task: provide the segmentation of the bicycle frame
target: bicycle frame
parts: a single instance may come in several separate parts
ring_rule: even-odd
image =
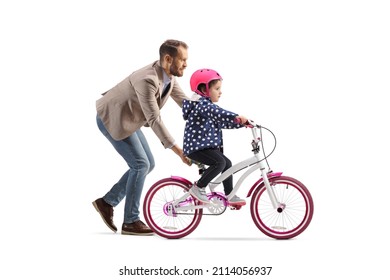
[[[255,156],[234,165],[223,173],[214,181],[209,184],[210,189],[213,193],[216,187],[220,184],[227,178],[235,173],[252,165],[254,165],[246,171],[239,179],[235,185],[232,191],[228,196],[228,200],[232,198],[237,192],[241,186],[244,180],[252,173],[259,169],[260,169],[262,178],[273,206],[275,208],[279,207],[279,203],[277,200],[274,192],[269,182],[268,177],[268,173],[264,170],[266,169],[263,163],[257,154]],[[280,176],[282,173],[276,173]]]
[[[232,198],[235,195],[245,179],[252,173],[257,170],[260,169],[263,181],[266,187],[269,196],[271,201],[274,208],[279,208],[280,204],[277,200],[274,192],[269,182],[268,178],[268,174],[270,174],[266,172],[266,167],[263,160],[259,154],[259,145],[258,145],[261,140],[258,136],[257,131],[258,126],[253,123],[251,127],[253,139],[252,144],[254,154],[255,155],[251,157],[234,165],[224,172],[213,181],[209,183],[210,191],[214,192],[215,188],[220,184],[227,178],[235,173],[239,171],[247,168],[251,166],[239,179],[235,185],[232,191],[228,196],[228,199]],[[279,177],[282,173],[278,173]]]
[[[231,201],[248,176],[257,170],[261,173],[260,177],[256,173],[257,181],[250,186],[246,196],[251,198],[249,208],[252,219],[257,228],[267,236],[278,239],[290,239],[302,233],[309,225],[313,216],[314,206],[312,197],[305,185],[293,177],[283,176],[281,172],[272,172],[267,161],[273,150],[265,156],[262,139],[257,136],[262,136],[262,127],[250,121],[246,126],[251,128],[253,136],[252,145],[252,156],[232,166],[209,183],[210,192],[205,193],[208,201],[203,202],[191,195],[190,190],[194,184],[185,178],[178,176],[173,176],[159,180],[150,188],[145,196],[143,208],[145,220],[149,227],[160,236],[172,239],[181,238],[191,233],[198,227],[203,215],[222,215],[228,207],[233,210],[239,210],[245,203],[239,204]],[[231,175],[243,171],[234,186],[232,192],[228,195],[215,189]],[[203,164],[195,163],[204,171]],[[204,209],[209,210],[204,213]],[[270,130],[264,128],[273,134]]]
[[[227,178],[232,175],[246,168],[250,167],[239,179],[235,185],[232,191],[228,196],[228,200],[234,196],[237,192],[241,186],[243,182],[249,175],[257,170],[261,171],[262,180],[259,182],[263,181],[265,185],[273,207],[275,208],[281,207],[281,205],[276,198],[276,196],[269,182],[269,176],[272,177],[280,176],[283,173],[267,173],[265,165],[263,159],[259,154],[259,144],[261,140],[257,133],[256,129],[261,127],[253,123],[250,123],[253,139],[252,144],[254,155],[251,157],[234,165],[220,175],[213,181],[209,183],[209,185],[211,192],[215,192],[215,188],[220,184]],[[189,196],[189,192],[178,199],[173,203],[174,207],[178,206],[182,209],[179,205],[181,201],[185,200]],[[189,207],[193,209],[207,207],[207,205],[203,205],[191,206]],[[174,177],[177,179],[185,179],[180,177]],[[253,187],[252,188],[248,194],[251,194]]]

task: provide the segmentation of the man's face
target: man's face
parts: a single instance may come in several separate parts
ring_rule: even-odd
[[[169,69],[170,72],[173,76],[182,77],[184,73],[184,71],[187,66],[188,53],[186,48],[180,46],[178,49],[178,53],[176,57],[174,58],[172,63]]]

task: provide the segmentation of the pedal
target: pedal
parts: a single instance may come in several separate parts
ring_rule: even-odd
[[[232,210],[240,210],[242,206],[243,205],[229,205],[229,208]]]
[[[228,206],[233,210],[240,210],[242,206],[246,205],[246,202],[239,202],[233,203],[235,202],[231,203],[231,201]]]

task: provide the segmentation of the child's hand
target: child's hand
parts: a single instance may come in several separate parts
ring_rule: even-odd
[[[242,116],[237,116],[236,118],[236,122],[241,124],[242,125],[246,124],[248,121],[248,120],[246,117]]]

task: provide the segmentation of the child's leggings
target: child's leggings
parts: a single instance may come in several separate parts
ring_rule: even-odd
[[[226,170],[232,166],[231,161],[218,149],[204,149],[206,150],[197,151],[188,155],[188,158],[206,165],[209,166],[203,173],[200,179],[198,180],[197,185],[198,187],[203,188],[207,186],[215,177]],[[227,196],[232,190],[233,186],[233,179],[230,175],[228,178],[223,181],[224,191]]]

